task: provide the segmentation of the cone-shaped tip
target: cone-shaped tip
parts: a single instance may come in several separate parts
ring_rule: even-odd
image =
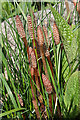
[[[45,87],[48,94],[51,94],[52,92],[52,87],[50,82],[48,78],[43,74],[42,73],[42,77],[43,83]]]
[[[55,22],[54,21],[53,28],[53,35],[54,37],[55,43],[57,46],[60,42],[59,34],[57,26]]]
[[[42,30],[40,26],[37,27],[37,32],[38,42],[39,46],[43,46],[44,42],[44,38]]]
[[[21,38],[25,38],[26,37],[23,25],[18,15],[16,15],[16,27],[18,31],[18,35],[19,34]]]
[[[36,57],[34,51],[32,49],[31,56],[31,63],[33,68],[36,68],[37,66]]]

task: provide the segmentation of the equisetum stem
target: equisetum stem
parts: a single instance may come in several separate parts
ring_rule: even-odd
[[[35,98],[34,91],[36,94],[36,91],[34,85],[33,86],[30,78],[31,89],[32,93],[32,100],[35,110],[38,120],[40,117],[39,110],[38,109],[37,102]],[[33,68],[31,68],[31,76],[34,82],[34,73],[35,73]]]
[[[49,106],[51,114],[52,115],[53,115],[52,106],[52,98],[51,94],[48,95],[49,99]]]
[[[46,56],[51,70],[51,71],[54,79],[54,74],[53,69],[52,62],[51,62],[49,50],[47,50],[45,54],[45,56]]]
[[[22,38],[25,46],[25,48],[27,48],[28,59],[30,62],[29,51],[29,47],[27,42],[26,37],[24,38]]]
[[[48,78],[48,74],[46,64],[44,53],[43,47],[41,46],[40,48],[40,52],[42,59],[43,64],[45,73],[47,78]]]
[[[65,0],[65,3],[67,11],[67,17],[70,11],[69,8],[69,4],[67,0]],[[69,25],[70,23],[70,18],[69,16],[68,23]]]

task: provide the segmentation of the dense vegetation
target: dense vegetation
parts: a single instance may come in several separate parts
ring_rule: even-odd
[[[14,3],[8,2],[2,3],[2,11],[1,22],[4,22],[4,33],[3,31],[3,27],[1,28],[2,42],[1,44],[2,48],[2,73],[0,73],[0,77],[2,85],[0,92],[2,95],[0,102],[2,106],[0,117],[7,118],[12,118],[33,119],[52,119],[56,118],[60,119],[64,118],[77,119],[80,113],[80,86],[79,88],[80,82],[80,54],[79,56],[80,50],[79,46],[80,44],[80,35],[78,34],[80,30],[80,21],[79,23],[80,12],[77,6],[80,4],[80,2],[77,4],[74,3],[75,6],[72,14],[70,10],[67,1],[65,2],[50,2],[52,3],[44,2],[40,3],[36,2],[19,2],[21,3],[13,2]],[[65,10],[68,12],[65,18],[64,14]],[[75,21],[73,25],[73,18],[75,12]],[[45,19],[47,19],[47,25],[45,25]],[[11,37],[10,41],[9,39],[8,33],[9,33]],[[52,20],[51,15],[55,16]],[[12,22],[8,19],[11,18]],[[64,7],[66,4],[66,10]],[[51,24],[51,19],[53,22]],[[45,11],[45,16],[44,14]],[[8,29],[7,27],[8,24]]]

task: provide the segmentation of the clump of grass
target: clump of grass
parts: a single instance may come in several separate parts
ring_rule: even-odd
[[[3,61],[2,59],[3,65],[3,74],[0,74],[0,78],[2,79],[2,85],[3,91],[2,91],[3,110],[7,111],[9,113],[3,112],[0,116],[6,116],[7,114],[7,118],[13,118],[34,119],[52,119],[57,117],[61,118],[61,117],[65,118],[72,115],[74,112],[73,105],[74,107],[74,100],[68,101],[70,104],[67,109],[67,102],[65,99],[65,95],[67,100],[68,96],[69,98],[67,88],[69,87],[70,79],[72,79],[74,71],[76,71],[77,67],[79,63],[77,63],[73,70],[73,68],[76,58],[73,61],[69,56],[71,51],[72,54],[71,48],[69,52],[66,48],[68,47],[70,48],[70,44],[66,45],[67,38],[73,39],[71,35],[69,38],[69,32],[73,34],[73,33],[67,22],[62,18],[62,11],[61,13],[60,11],[61,15],[54,9],[55,5],[57,9],[58,8],[58,4],[61,4],[61,6],[60,10],[64,11],[62,7],[62,4],[63,3],[54,3],[54,6],[50,6],[50,8],[54,16],[55,21],[53,24],[53,30],[50,23],[47,29],[46,28],[43,24],[44,19],[49,15],[52,13],[50,11],[44,18],[43,16],[41,20],[39,16],[38,16],[40,23],[37,23],[36,18],[32,9],[31,3],[27,3],[27,7],[29,8],[25,16],[23,9],[25,4],[25,2],[21,8],[16,1],[17,6],[21,12],[24,19],[22,23],[22,21],[19,16],[19,15],[16,14],[15,19],[15,23],[13,19],[14,27],[11,25],[9,21],[5,18],[6,21],[5,26],[5,31],[6,35],[5,36],[2,32],[2,41],[4,49],[6,53],[7,54],[2,53]],[[15,51],[12,49],[11,45],[8,40],[7,32],[6,23],[8,23],[10,27],[11,31],[11,35],[13,38],[15,42],[16,46]],[[42,13],[42,17],[43,15],[43,10],[47,11],[45,10],[48,9],[44,7],[44,3],[42,3],[40,8],[43,8]],[[50,44],[49,40],[48,31],[50,31],[52,40]],[[7,74],[7,80],[6,78],[4,69],[6,68]],[[66,35],[64,35],[64,28],[67,30]],[[27,30],[26,32],[25,24],[27,21]],[[63,26],[65,27],[60,26],[60,20]],[[7,93],[7,97],[8,96],[6,100],[4,99]],[[48,19],[49,23],[50,21],[50,17],[46,19]],[[77,111],[78,109],[78,104],[76,104],[75,105],[77,105]],[[70,94],[73,95],[74,91]],[[70,59],[69,63],[67,59]],[[37,11],[38,15],[39,15],[39,12]],[[62,43],[63,45],[65,47],[62,47]],[[15,34],[14,36],[14,32],[15,30]],[[72,65],[71,69],[70,65]]]

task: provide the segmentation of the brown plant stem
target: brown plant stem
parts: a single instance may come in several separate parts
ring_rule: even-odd
[[[47,92],[49,96],[49,106],[51,114],[52,114],[52,96],[51,95],[53,91],[52,86],[49,80],[46,76],[47,75],[42,74],[43,83]]]
[[[32,65],[32,66],[34,70],[35,79],[36,85],[39,90],[38,89],[37,92],[38,98],[40,102],[40,103],[44,103],[43,102],[42,94],[41,96],[39,91],[40,91],[40,84],[38,79],[38,75],[37,66],[36,58],[34,50],[31,52],[31,59],[32,63],[31,61]]]
[[[30,35],[32,42],[34,51],[35,51],[35,47],[36,49],[38,58],[40,58],[39,46],[37,41],[36,40],[36,35],[35,24],[37,24],[36,20],[34,19],[36,19],[34,14],[32,10],[31,12],[33,13],[33,18],[34,22],[32,26],[32,19],[30,15],[27,16],[28,26],[29,35]],[[39,61],[39,65],[41,65],[41,61]],[[34,28],[33,29],[33,27],[34,27]]]
[[[44,53],[43,47],[40,47],[40,52],[42,59],[43,64],[45,73],[48,79],[48,74],[46,64]]]
[[[53,29],[53,35],[56,46],[57,45],[61,42],[60,41],[59,32],[55,21],[54,20]]]
[[[38,89],[39,89],[40,91],[40,85],[38,79],[37,69],[35,67],[34,71],[36,84]],[[37,91],[37,95],[39,96],[40,95],[38,90]]]
[[[48,40],[48,34],[47,30],[45,26],[43,26],[43,29],[46,40],[47,46],[49,49],[50,42]]]
[[[50,54],[48,50],[47,50],[45,54],[45,56],[46,56],[51,70],[53,78],[54,78],[54,75],[52,63],[50,58]]]
[[[16,27],[18,31],[18,33],[22,39],[24,43],[26,49],[27,46],[27,50],[28,58],[29,60],[29,47],[27,42],[25,33],[23,25],[21,21],[21,20],[17,14],[16,17]]]
[[[32,94],[32,100],[35,110],[36,114],[38,119],[40,119],[40,116],[37,104],[35,97],[34,92],[36,93],[35,87],[33,86],[31,80],[30,81]],[[34,70],[35,69],[31,68],[31,76],[34,82]]]
[[[73,0],[73,3],[75,7],[77,5],[77,11],[79,15],[80,18],[80,1],[77,3],[77,0]]]
[[[28,58],[30,61],[29,52],[29,48],[26,38],[27,37],[23,38],[23,43],[24,41],[25,48],[27,48]]]
[[[65,3],[67,11],[67,17],[70,11],[69,8],[69,4],[67,0],[65,0]],[[69,25],[70,23],[70,18],[69,16],[68,23]]]
[[[52,95],[50,94],[48,95],[49,99],[49,106],[51,114],[52,115],[53,115],[52,104]]]
[[[30,78],[31,89],[32,93],[32,102],[34,106],[36,114],[38,119],[40,119],[40,116],[37,104],[37,101],[36,101],[34,93],[36,93],[36,88],[35,90],[34,84],[33,86]],[[31,56],[31,52],[33,51],[32,47],[29,47],[29,52],[30,60],[30,64],[31,76],[32,80],[34,81],[35,72],[34,69],[31,64],[32,64],[31,61],[32,63]],[[34,63],[33,67],[35,65]]]
[[[40,90],[40,85],[38,80],[37,69],[37,63],[35,54],[34,50],[32,50],[31,55],[31,63],[34,70],[35,78],[36,84],[39,90]]]
[[[43,45],[44,43],[44,38],[42,30],[40,26],[38,26],[37,31],[38,40],[37,38],[40,49],[40,52],[42,59],[43,64],[45,73],[48,78],[48,74],[46,64],[44,53]]]

